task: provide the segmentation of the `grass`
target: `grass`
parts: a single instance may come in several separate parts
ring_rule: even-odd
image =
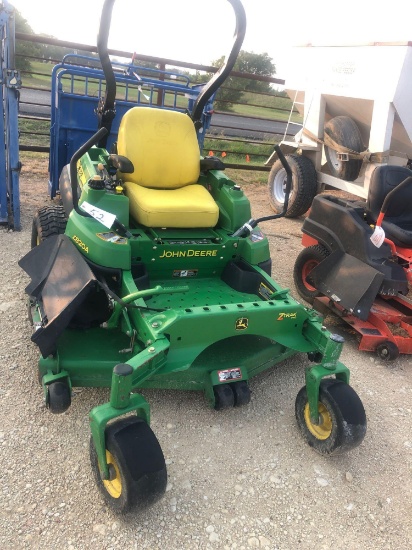
[[[242,104],[234,104],[230,111],[233,113],[246,116],[259,117],[274,120],[287,121],[292,104],[291,100],[287,97],[275,95],[259,94],[247,92],[243,96],[241,100]],[[292,121],[297,122],[301,121],[301,116],[296,113],[292,115]]]
[[[19,118],[20,144],[25,145],[49,146],[50,140],[50,125],[49,121],[44,121],[28,119]]]
[[[263,165],[267,158],[269,157],[273,150],[273,143],[271,142],[254,143],[248,142],[238,142],[226,141],[223,139],[214,140],[216,139],[205,138],[203,153],[206,155],[212,152],[217,156],[222,157],[223,162],[244,164],[248,163],[256,165]]]

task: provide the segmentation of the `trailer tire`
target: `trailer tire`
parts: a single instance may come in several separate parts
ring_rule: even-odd
[[[364,148],[361,135],[359,129],[354,120],[347,116],[337,116],[328,121],[324,128],[324,132],[338,144],[351,150],[357,152],[361,152]],[[359,175],[362,165],[362,159],[350,159],[346,161],[338,159],[338,152],[331,148],[325,145],[325,152],[327,163],[332,176],[349,181],[354,181]]]
[[[300,155],[293,154],[285,156],[292,170],[292,183],[287,212],[286,217],[293,218],[303,215],[309,208],[317,192],[317,180],[315,168],[312,162],[307,158]],[[287,173],[280,160],[277,160],[270,171],[268,181],[270,205],[276,213],[280,213],[283,209],[285,197],[285,190]]]
[[[56,235],[62,234],[65,232],[67,221],[63,206],[57,205],[51,206],[44,206],[37,211],[33,219],[31,238],[31,249],[38,245],[47,238]]]

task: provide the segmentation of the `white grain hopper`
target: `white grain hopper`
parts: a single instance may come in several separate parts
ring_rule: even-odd
[[[287,134],[293,133],[293,126],[296,131],[294,141],[282,140],[281,147],[288,153],[292,148],[311,160],[315,166],[319,192],[325,184],[344,190],[363,198],[367,197],[370,176],[377,164],[393,164],[406,166],[412,158],[412,42],[402,43],[376,43],[360,45],[320,46],[309,45],[292,48],[285,79],[287,92],[303,119],[303,128],[289,124]],[[345,144],[345,136],[334,130],[332,121],[335,117],[351,118],[359,130],[358,136],[361,141],[357,152],[361,153],[355,161],[351,153],[354,141]],[[358,168],[348,177],[347,165],[357,163]],[[327,133],[333,137],[332,145],[327,140]],[[353,135],[351,128],[346,128],[346,135]]]

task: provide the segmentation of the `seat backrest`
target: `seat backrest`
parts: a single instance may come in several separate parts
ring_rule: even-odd
[[[369,187],[367,202],[367,207],[368,213],[375,222],[381,210],[382,205],[387,194],[408,177],[412,175],[412,171],[405,167],[389,165],[383,165],[375,168],[372,174]],[[384,219],[391,218],[412,218],[411,208],[412,200],[412,185],[403,188],[391,201]]]
[[[200,172],[200,151],[193,122],[188,115],[175,111],[145,107],[135,107],[126,112],[121,121],[118,134],[117,150],[119,155],[123,155],[133,162],[134,168],[134,173],[123,175],[126,181],[135,183],[145,187],[157,189],[174,189],[186,186],[197,182]]]

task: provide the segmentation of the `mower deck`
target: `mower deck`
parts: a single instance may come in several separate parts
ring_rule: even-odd
[[[349,313],[341,308],[327,297],[316,297],[314,303],[314,308],[323,312],[330,310],[341,318],[358,332],[360,336],[359,350],[364,351],[376,351],[380,345],[385,345],[389,342],[395,344],[401,354],[412,354],[412,302],[401,294],[390,299],[376,298],[370,310],[368,318],[365,321]]]

